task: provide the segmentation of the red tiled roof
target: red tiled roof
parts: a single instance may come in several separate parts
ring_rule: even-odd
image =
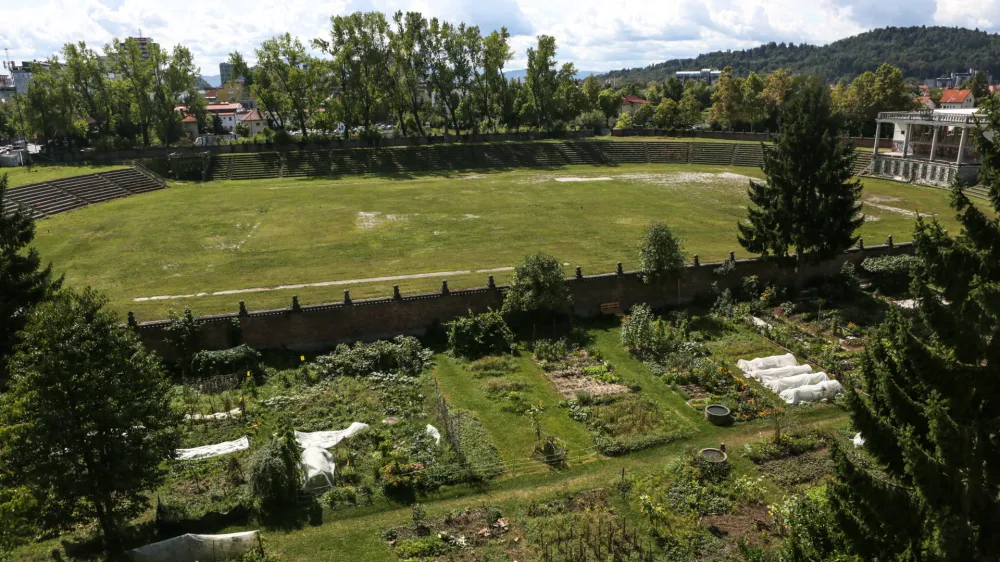
[[[971,90],[959,90],[949,89],[942,92],[940,103],[963,103],[970,94]]]
[[[235,115],[235,112],[219,112],[218,115],[221,116],[231,116]]]
[[[193,115],[187,115],[182,119],[182,123],[197,123],[197,118]]]
[[[235,103],[229,104],[207,104],[205,107],[206,110],[212,112],[218,112],[227,111],[234,112],[238,110],[242,105]]]
[[[205,96],[208,97],[217,97],[217,89],[206,89],[205,92]]]
[[[633,95],[623,97],[623,105],[628,104],[643,104],[650,103],[648,101]]]
[[[989,91],[992,93],[999,91],[1000,91],[1000,85],[992,85],[990,86],[989,87]]]
[[[243,115],[239,119],[239,121],[262,121],[264,120],[258,110],[255,109]]]

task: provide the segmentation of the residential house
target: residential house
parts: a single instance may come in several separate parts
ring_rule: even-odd
[[[962,109],[975,107],[975,98],[970,90],[962,90],[948,89],[943,91],[939,104],[940,109]]]
[[[627,113],[633,116],[635,112],[641,105],[651,103],[646,100],[633,95],[631,95],[622,97],[622,104],[620,108],[619,115]]]
[[[723,71],[707,68],[699,70],[691,71],[677,71],[675,75],[682,83],[691,80],[698,80],[703,81],[710,85],[717,83]]]
[[[250,136],[252,136],[262,132],[267,126],[267,122],[259,110],[255,109],[248,112],[244,113],[238,115],[238,122],[247,126]]]
[[[220,119],[222,128],[227,131],[232,131],[235,127],[237,123],[237,114],[242,111],[243,107],[240,103],[217,103],[215,104],[209,104],[205,106],[206,111],[215,115]]]
[[[203,96],[209,104],[213,104],[217,102],[218,97],[218,93],[217,89],[207,89],[203,91]]]
[[[197,119],[193,114],[188,114],[181,120],[182,133],[192,139],[198,138],[199,133]]]

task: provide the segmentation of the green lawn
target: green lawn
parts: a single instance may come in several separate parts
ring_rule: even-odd
[[[531,459],[535,433],[530,417],[520,414],[501,410],[501,400],[488,395],[483,389],[494,377],[474,378],[463,364],[443,354],[435,356],[435,375],[442,392],[454,407],[473,411],[483,424],[500,453],[502,460],[516,472],[536,472],[545,465]],[[562,399],[527,353],[516,358],[517,370],[501,378],[526,385],[521,395],[531,404],[542,404],[546,410],[538,417],[543,435],[559,437],[567,443],[570,459],[581,458],[592,451],[593,443],[582,424],[575,422],[568,417],[565,409],[556,406]]]
[[[105,165],[101,166],[87,165],[57,165],[43,164],[30,167],[6,168],[0,169],[0,175],[7,174],[10,187],[14,187],[75,176],[120,169],[126,167],[119,165]]]
[[[746,258],[736,239],[736,224],[745,217],[747,177],[761,177],[757,168],[684,165],[624,165],[615,167],[579,166],[548,170],[524,169],[510,172],[370,178],[308,178],[175,184],[174,188],[86,207],[39,222],[36,246],[72,286],[90,285],[107,293],[119,314],[133,309],[140,320],[164,318],[168,310],[190,306],[197,315],[237,310],[240,299],[252,310],[288,306],[293,294],[304,304],[337,301],[348,288],[354,298],[390,295],[395,283],[404,294],[438,289],[444,277],[452,288],[485,286],[488,269],[514,265],[527,253],[543,250],[589,274],[613,271],[619,260],[627,270],[637,266],[637,242],[649,221],[662,220],[678,231],[689,254],[698,253],[703,262],[723,259],[731,249]],[[873,219],[860,230],[868,245],[881,243],[891,233],[897,242],[910,239],[916,210],[937,214],[949,230],[956,231],[947,191],[867,178],[865,197],[877,199],[864,210]],[[361,279],[431,272],[429,278],[382,281],[136,302],[134,298]],[[555,182],[555,178],[607,177],[601,181]],[[497,282],[505,282],[509,272],[494,272]]]

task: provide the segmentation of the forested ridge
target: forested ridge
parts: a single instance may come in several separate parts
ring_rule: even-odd
[[[669,60],[642,68],[624,69],[608,72],[603,78],[620,78],[642,82],[662,80],[680,70],[693,70],[705,68],[721,69],[729,65],[739,77],[751,72],[768,73],[778,68],[786,68],[796,73],[821,75],[831,83],[843,78],[850,79],[866,71],[874,71],[881,63],[889,63],[901,69],[905,77],[922,79],[975,68],[1000,78],[1000,35],[961,28],[935,26],[931,27],[889,27],[870,31],[822,46],[788,43],[767,43],[751,49],[732,51],[716,51],[693,58]]]

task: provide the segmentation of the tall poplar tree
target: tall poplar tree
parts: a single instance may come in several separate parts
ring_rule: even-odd
[[[816,261],[834,257],[857,242],[856,230],[864,223],[859,200],[862,187],[859,180],[853,178],[854,148],[841,143],[839,120],[832,112],[829,89],[820,79],[814,77],[797,80],[792,96],[782,105],[779,122],[779,131],[772,145],[763,145],[762,169],[767,178],[767,183],[750,182],[749,196],[752,205],[748,210],[748,220],[738,224],[740,245],[751,253],[769,255],[780,259],[789,257],[791,251],[800,259]]]
[[[915,249],[922,262],[914,271],[911,287],[921,312],[915,320],[896,313],[868,340],[857,380],[847,384],[847,405],[854,424],[865,440],[865,453],[835,450],[837,481],[828,489],[831,501],[852,550],[864,559],[897,560],[1000,560],[1000,315],[1000,219],[977,208],[958,187],[951,199],[962,231],[953,239],[936,220],[916,222]],[[982,106],[983,129],[972,130],[982,161],[979,180],[989,189],[991,208],[1000,213],[1000,144],[985,137],[983,131],[1000,129],[1000,100],[991,95]]]

